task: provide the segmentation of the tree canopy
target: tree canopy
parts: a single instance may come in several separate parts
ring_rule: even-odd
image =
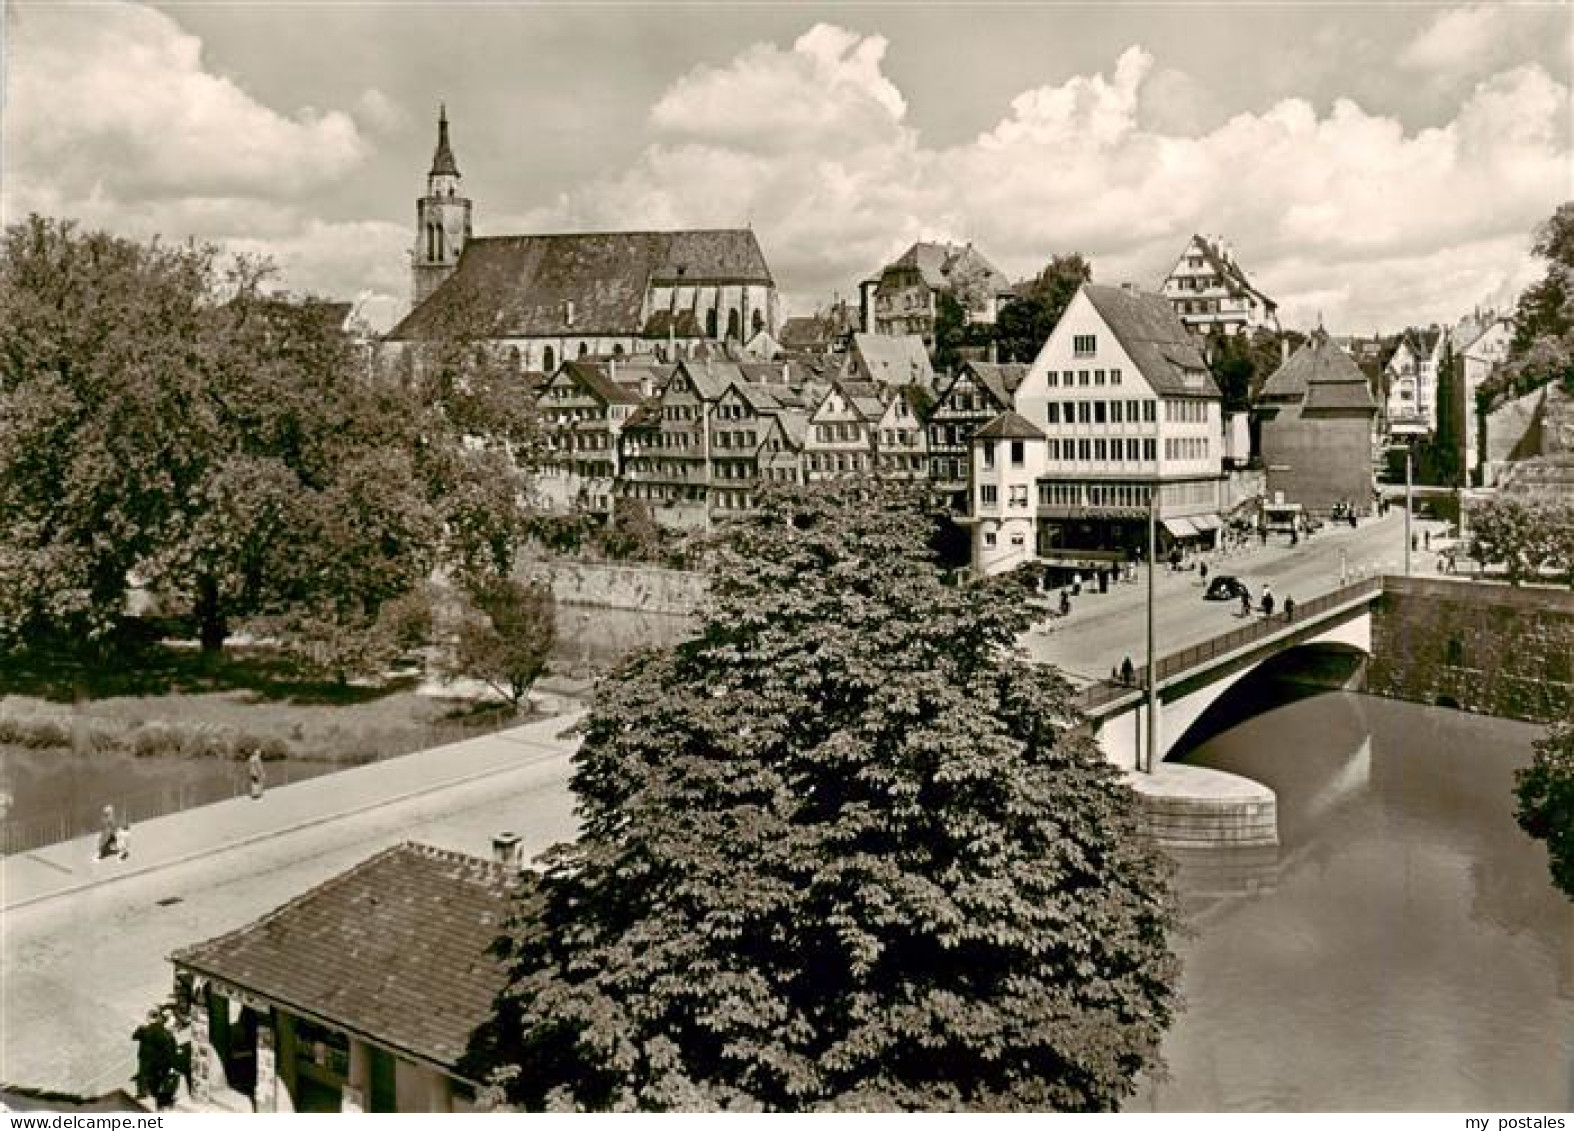
[[[1532,838],[1546,841],[1552,880],[1563,893],[1574,901],[1574,723],[1564,721],[1556,724],[1534,744],[1534,754],[1530,765],[1516,772],[1517,822]]]
[[[1555,380],[1574,392],[1574,201],[1564,203],[1536,230],[1531,251],[1546,262],[1546,274],[1520,294],[1513,319],[1514,331],[1507,362],[1482,383],[1477,393],[1479,408],[1487,412],[1506,399],[1521,396]]]
[[[999,360],[1029,363],[1035,359],[1080,286],[1092,280],[1091,266],[1079,252],[1066,255],[1056,255],[1028,285],[1021,296],[1003,306],[998,314],[996,332]]]
[[[1013,643],[1030,616],[1007,585],[944,586],[927,551],[922,505],[895,486],[843,484],[764,491],[757,515],[735,527],[714,577],[712,603],[696,640],[630,657],[599,689],[573,773],[583,834],[550,854],[544,876],[522,899],[502,945],[512,971],[492,1039],[507,1096],[518,1105],[626,1109],[1112,1109],[1133,1092],[1135,1076],[1158,1065],[1159,1044],[1177,1006],[1167,865],[1142,831],[1135,796],[1078,726],[1071,688],[1057,672],[1028,664]]]
[[[502,454],[523,438],[523,424],[492,407],[500,386],[480,363],[448,369],[445,384],[430,369],[376,372],[366,351],[341,330],[328,304],[268,293],[269,268],[243,259],[225,263],[212,247],[139,243],[35,216],[7,230],[0,248],[0,645],[56,640],[103,641],[122,619],[131,578],[192,612],[204,649],[218,649],[237,621],[254,621],[343,675],[352,638],[376,626],[382,605],[416,591],[441,560],[458,572],[507,569],[518,522],[520,477]]]

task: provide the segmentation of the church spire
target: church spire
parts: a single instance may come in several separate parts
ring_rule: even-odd
[[[434,155],[430,176],[444,175],[458,177],[460,174],[450,146],[445,104],[440,103],[438,142]]]

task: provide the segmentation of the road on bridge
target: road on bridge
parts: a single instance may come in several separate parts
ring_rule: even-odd
[[[1342,561],[1349,578],[1360,572],[1403,572],[1403,508],[1357,527],[1328,527],[1292,548],[1276,535],[1265,548],[1256,544],[1240,553],[1206,555],[1210,577],[1227,573],[1242,578],[1257,599],[1267,582],[1280,609],[1286,596],[1302,603],[1338,586]],[[1035,660],[1056,665],[1078,684],[1106,678],[1128,657],[1140,672],[1146,659],[1146,577],[1139,573],[1138,584],[1117,584],[1106,594],[1090,593],[1087,584],[1066,618],[1053,617],[1027,634],[1021,642]],[[1238,601],[1204,601],[1199,571],[1172,572],[1162,567],[1156,583],[1156,653],[1161,657],[1242,626]],[[1433,573],[1436,556],[1421,551],[1411,558],[1416,573]],[[1444,524],[1415,521],[1411,526],[1420,538],[1429,530],[1436,539]]]

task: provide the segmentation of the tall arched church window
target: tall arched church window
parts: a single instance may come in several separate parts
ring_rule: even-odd
[[[578,352],[578,357],[582,359],[586,357],[589,352],[588,343],[582,341],[579,345]]]
[[[729,310],[727,326],[727,336],[732,339],[738,339],[741,335],[741,321],[739,312],[735,307]]]
[[[752,325],[752,331],[756,333],[760,332],[764,327],[765,320],[762,312],[757,308],[753,313],[751,321]]]
[[[544,371],[550,374],[555,371],[555,351],[550,345],[545,347],[543,357],[543,365]]]
[[[716,309],[712,308],[707,312],[706,319],[706,331],[707,337],[713,339],[717,337],[718,322]]]
[[[521,368],[521,354],[518,346],[511,346],[508,352],[508,356],[510,367],[517,373]]]

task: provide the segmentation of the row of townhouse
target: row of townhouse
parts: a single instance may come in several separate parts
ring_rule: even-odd
[[[920,482],[928,477],[925,419],[934,394],[934,376],[920,342],[858,335],[835,372],[794,360],[758,362],[692,357],[670,364],[628,358],[566,362],[540,387],[538,403],[549,438],[550,464],[542,478],[542,494],[548,504],[610,513],[621,499],[639,500],[668,527],[694,527],[750,512],[761,483],[810,482],[867,474]]]

